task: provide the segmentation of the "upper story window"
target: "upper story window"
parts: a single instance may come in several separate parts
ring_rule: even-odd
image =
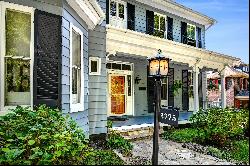
[[[0,74],[1,78],[0,85],[1,90],[0,99],[0,106],[5,110],[11,107],[19,105],[26,106],[32,106],[32,89],[33,59],[34,55],[33,48],[33,37],[34,26],[33,21],[34,15],[33,17],[34,12],[33,8],[26,7],[7,3],[2,2],[4,3],[0,3],[0,15],[5,16],[0,18],[0,35],[3,40],[0,46],[0,69],[1,73]]]
[[[187,24],[187,37],[188,39],[195,40],[195,29],[196,29],[194,25],[190,24]]]
[[[153,35],[156,36],[163,38],[164,38],[165,34],[166,26],[166,16],[162,15],[158,13],[154,13],[154,31]]]
[[[125,2],[118,0],[111,0],[109,4],[109,10],[110,24],[117,27],[123,28],[127,28],[127,22],[126,18],[127,16],[127,12],[125,12],[126,10],[125,11],[126,6],[126,2]]]

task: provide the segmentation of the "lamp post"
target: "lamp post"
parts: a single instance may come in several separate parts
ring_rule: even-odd
[[[158,161],[159,143],[158,145],[159,137],[159,114],[161,106],[161,78],[167,77],[169,67],[169,63],[170,59],[162,55],[162,52],[159,48],[157,55],[152,57],[147,58],[147,59],[149,62],[149,73],[148,77],[154,77],[156,82],[156,106],[154,112],[154,124],[153,143],[153,147],[152,164],[154,165],[158,165]]]

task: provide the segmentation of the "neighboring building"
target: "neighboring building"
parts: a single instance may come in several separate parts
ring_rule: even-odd
[[[163,54],[171,58],[169,73],[169,77],[162,80],[162,105],[177,107],[181,112],[196,111],[201,107],[206,107],[202,104],[206,99],[206,86],[207,82],[206,71],[213,69],[221,72],[221,83],[225,82],[224,72],[225,66],[233,66],[238,65],[241,59],[211,51],[205,49],[205,31],[217,22],[211,18],[170,0],[96,0],[45,0],[41,1],[33,0],[0,0],[0,7],[1,16],[0,21],[1,52],[0,69],[1,76],[0,89],[0,103],[1,114],[6,113],[7,108],[17,105],[26,105],[33,106],[43,104],[60,108],[64,114],[70,114],[84,130],[86,134],[107,133],[107,118],[113,116],[130,116],[135,117],[139,116],[152,117],[154,108],[154,80],[147,77],[148,73],[146,57],[156,54],[158,49],[162,50]],[[221,98],[223,109],[226,105],[225,87],[223,83]],[[177,93],[171,88],[175,82],[181,82],[183,86]],[[105,13],[107,18],[103,18]]]
[[[239,70],[246,73],[249,73],[249,64],[242,63],[238,66],[235,66],[235,69]]]
[[[239,71],[233,68],[228,68],[228,67],[224,70],[226,70],[225,74],[226,80],[226,86],[225,84],[226,90],[226,106],[229,107],[241,108],[240,107],[248,108],[249,96],[249,74],[245,73],[246,72]],[[208,72],[207,75],[208,82],[207,85],[207,103],[208,107],[212,107],[216,106],[221,107],[221,84],[220,77],[218,73],[219,72]]]

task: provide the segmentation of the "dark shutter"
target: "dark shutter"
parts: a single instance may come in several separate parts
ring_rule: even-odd
[[[61,45],[62,39],[61,30],[62,20],[61,16],[59,16],[41,11],[35,9],[35,20],[34,25],[35,29],[34,34],[34,78],[33,76],[34,82],[33,88],[34,90],[34,105],[37,106],[41,104],[46,104],[47,106],[60,108],[61,104],[61,51],[62,47]]]
[[[169,40],[173,40],[173,18],[167,17],[167,39]]]
[[[182,70],[182,84],[183,82],[182,91],[182,110],[189,110],[189,100],[188,87],[189,89],[188,80],[188,70]]]
[[[155,92],[156,91],[155,86],[155,79],[152,77],[147,77],[147,95],[148,107],[148,111],[149,113],[154,112],[155,100],[156,100],[155,95],[156,95]],[[149,68],[147,65],[147,72],[149,75]]]
[[[173,91],[174,92],[171,87],[172,87],[172,86],[174,82],[174,68],[169,68],[168,77],[168,106],[170,106],[174,107],[174,95]]]
[[[109,0],[106,0],[106,24],[109,24]]]
[[[181,22],[181,42],[185,44],[187,44],[187,23],[183,22]]]
[[[152,11],[146,10],[146,33],[152,35],[154,30],[154,12]]]
[[[129,3],[127,3],[127,29],[134,30],[135,30],[135,5],[133,5]]]
[[[197,42],[198,45],[198,48],[202,48],[201,34],[201,28],[197,27],[197,34],[198,40],[197,38],[198,42],[197,40],[198,44]]]

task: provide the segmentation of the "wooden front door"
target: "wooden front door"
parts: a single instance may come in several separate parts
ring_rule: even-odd
[[[111,114],[115,114],[117,115],[126,113],[125,112],[125,76],[112,76],[111,74],[111,90],[110,88],[111,94]]]

